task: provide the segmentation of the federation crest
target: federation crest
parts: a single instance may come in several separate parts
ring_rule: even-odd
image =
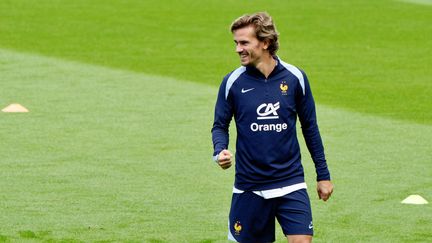
[[[287,95],[288,87],[288,83],[287,85],[286,81],[281,81],[280,88],[282,95]]]
[[[242,226],[240,222],[241,221],[236,221],[236,222],[233,227],[234,227],[235,233],[236,235],[240,235],[241,229],[242,231]]]

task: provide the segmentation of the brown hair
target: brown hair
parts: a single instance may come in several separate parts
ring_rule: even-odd
[[[252,14],[248,15],[248,14],[242,16],[236,19],[231,25],[231,30],[232,34],[235,30],[250,26],[254,26],[256,36],[259,41],[268,41],[269,45],[268,50],[271,55],[275,55],[279,47],[278,37],[279,35],[273,22],[271,17],[268,13],[264,12],[260,12]]]

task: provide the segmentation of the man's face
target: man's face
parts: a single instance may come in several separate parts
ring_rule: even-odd
[[[245,66],[249,65],[256,66],[261,60],[261,58],[268,47],[266,43],[258,40],[255,35],[254,26],[248,26],[243,28],[238,29],[233,32],[234,41],[236,45],[236,52],[239,54],[240,58],[241,65]]]

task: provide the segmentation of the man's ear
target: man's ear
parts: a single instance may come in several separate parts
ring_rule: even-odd
[[[263,43],[263,49],[268,50],[270,44],[269,40],[264,40]]]

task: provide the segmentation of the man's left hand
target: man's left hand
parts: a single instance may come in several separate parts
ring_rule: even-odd
[[[319,198],[320,199],[324,200],[322,201],[327,201],[330,197],[333,192],[333,185],[331,181],[327,180],[322,180],[324,181],[318,181],[317,184],[317,190]]]

